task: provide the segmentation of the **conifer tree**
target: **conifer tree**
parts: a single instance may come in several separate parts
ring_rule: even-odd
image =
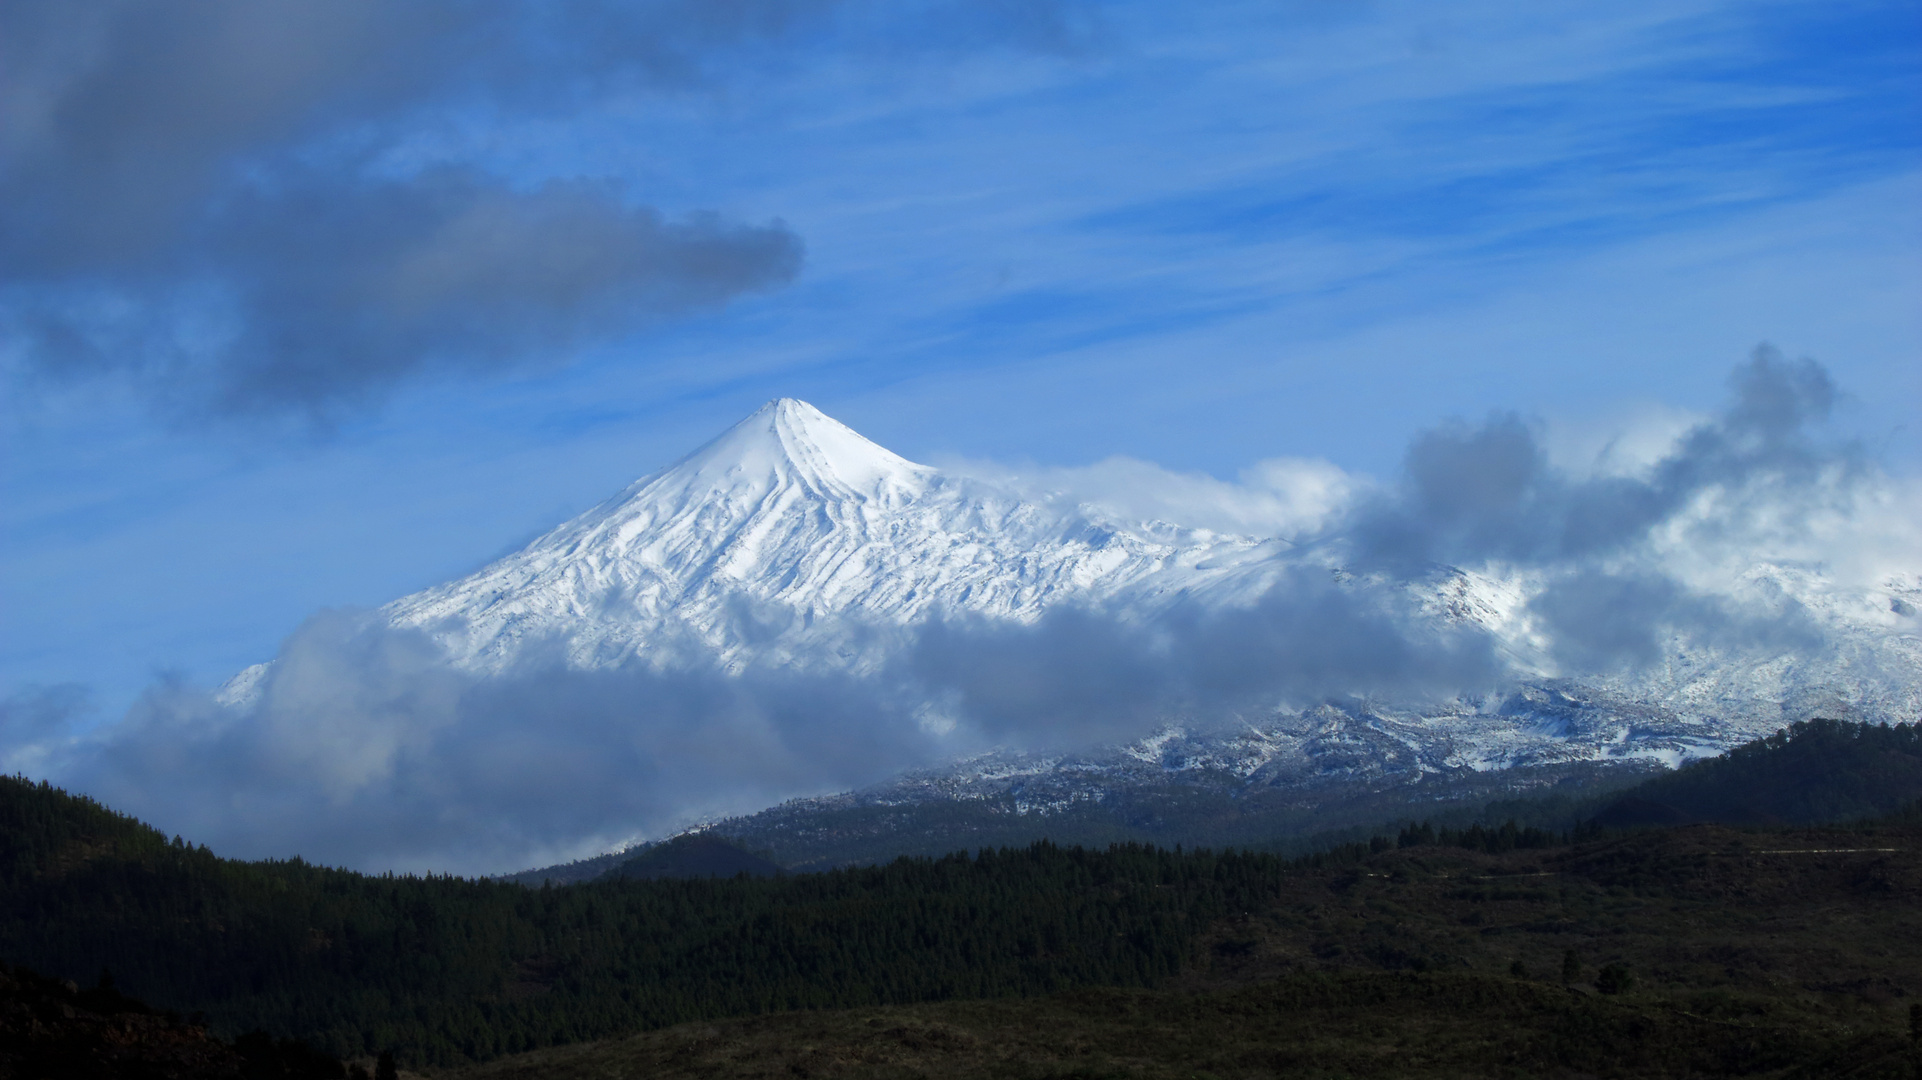
[[[1624,992],[1632,985],[1633,979],[1626,967],[1620,964],[1610,964],[1603,967],[1598,974],[1596,981],[1597,990],[1605,994],[1616,994]]]

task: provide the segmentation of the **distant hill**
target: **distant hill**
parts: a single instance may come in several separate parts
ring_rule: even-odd
[[[654,845],[606,873],[608,879],[729,878],[744,874],[754,877],[773,877],[784,873],[784,867],[763,856],[750,851],[736,842],[711,833],[691,833]]]
[[[792,872],[882,862],[901,855],[938,855],[951,850],[1024,845],[1038,839],[1095,847],[1118,843],[1245,848],[1297,855],[1363,839],[1420,817],[1440,826],[1500,825],[1505,821],[1564,832],[1586,823],[1615,829],[1708,822],[1735,825],[1816,824],[1887,815],[1922,796],[1922,740],[1916,725],[1885,726],[1816,718],[1672,772],[1653,765],[1584,763],[1425,775],[1413,784],[1336,784],[1313,790],[1240,794],[1194,786],[1156,790],[1137,788],[1111,799],[1073,801],[1044,815],[1011,814],[1003,803],[986,800],[822,799],[801,801],[718,823],[716,827],[744,848],[761,849]],[[609,876],[650,849],[632,849],[499,878],[532,886],[589,881]]]
[[[491,876],[493,880],[538,888],[545,885],[558,886],[594,881],[607,875],[643,850],[639,847],[630,847],[566,863]]]
[[[1438,773],[1332,780],[1309,787],[1246,788],[1239,778],[1192,770],[1178,783],[1086,790],[1016,790],[985,798],[918,798],[891,785],[852,795],[795,801],[716,824],[714,829],[798,872],[877,863],[903,855],[937,855],[956,850],[1023,846],[1037,840],[1099,848],[1118,843],[1261,850],[1294,855],[1373,835],[1413,816],[1474,818],[1496,799],[1537,801],[1552,791],[1556,806],[1580,806],[1592,813],[1598,797],[1618,793],[1662,768],[1640,761],[1623,763],[1574,762],[1477,772],[1463,767]],[[548,878],[558,884],[591,866],[587,861],[513,875],[508,879],[536,885]],[[1047,809],[1022,811],[1021,800],[1032,798]],[[1554,825],[1565,830],[1578,818]]]
[[[1696,762],[1628,789],[1607,803],[1592,819],[1596,825],[1615,828],[1710,823],[1734,825],[1808,825],[1886,816],[1922,797],[1922,728],[1915,725],[1876,725],[1817,718],[1794,724],[1773,735],[1735,748],[1718,757]]]

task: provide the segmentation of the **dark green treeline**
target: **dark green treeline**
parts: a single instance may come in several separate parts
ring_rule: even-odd
[[[1922,724],[1880,725],[1816,718],[1792,724],[1772,735],[1643,783],[1619,794],[1645,806],[1653,804],[1670,811],[1667,822],[1713,821],[1728,824],[1801,824],[1876,817],[1893,813],[1922,794]]]
[[[537,890],[502,882],[364,875],[289,861],[225,861],[89,800],[21,779],[0,777],[0,960],[86,983],[108,968],[122,990],[164,1008],[203,1012],[227,1035],[257,1027],[347,1056],[392,1048],[414,1063],[452,1063],[690,1020],[777,1010],[1035,994],[1084,985],[1146,986],[1177,970],[1211,921],[1274,903],[1288,869],[1355,862],[1392,847],[1455,846],[1495,853],[1601,836],[1588,807],[1513,799],[1486,811],[1523,824],[1413,824],[1359,843],[1329,843],[1292,862],[1271,854],[1166,851],[1132,844],[1096,852],[1047,844],[774,879],[608,881]],[[1914,808],[1922,775],[1922,729],[1815,720],[1619,794],[1676,820],[1807,821]]]
[[[439,877],[375,877],[288,861],[244,862],[221,859],[84,799],[15,778],[0,781],[0,957],[52,974],[85,980],[108,968],[121,989],[164,1008],[202,1012],[229,1034],[258,1026],[347,1056],[390,1048],[420,1064],[470,1060],[688,1020],[776,1010],[1044,993],[1076,985],[1149,985],[1180,968],[1198,931],[1224,914],[1255,908],[1272,895],[1285,863],[1275,856],[1167,851],[1132,845],[1096,852],[1047,844],[774,879],[611,881],[548,889]]]

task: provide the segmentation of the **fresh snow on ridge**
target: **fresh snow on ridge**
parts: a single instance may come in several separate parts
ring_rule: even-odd
[[[1135,590],[1145,598],[1174,595],[1284,547],[1283,542],[1167,528],[1163,535],[1033,504],[984,483],[949,476],[891,453],[802,401],[772,401],[705,447],[472,576],[396,601],[384,610],[394,625],[424,628],[445,643],[458,664],[482,671],[503,669],[530,647],[558,647],[573,666],[590,668],[639,661],[660,665],[704,655],[736,667],[748,661],[862,668],[878,656],[874,629],[906,626],[932,611],[1028,621],[1062,599],[1100,599]]]

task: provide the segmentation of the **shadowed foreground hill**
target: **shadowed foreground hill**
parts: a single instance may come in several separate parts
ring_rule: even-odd
[[[1079,990],[1030,1001],[966,1001],[783,1014],[687,1025],[613,1041],[541,1051],[455,1073],[459,1080],[584,1079],[592,1077],[1220,1077],[1848,1077],[1910,1080],[1916,1073],[1911,1011],[1922,998],[1922,829],[1899,825],[1847,829],[1741,831],[1705,826],[1651,831],[1575,845],[1488,852],[1406,838],[1410,844],[1293,869],[1261,907],[1216,921],[1182,976],[1157,988]]]
[[[84,991],[71,981],[59,982],[26,969],[0,965],[0,1080],[340,1080],[348,1075],[344,1064],[293,1039],[276,1040],[259,1032],[248,1033],[230,1044],[211,1036],[202,1023],[159,1011],[120,993],[107,981]]]
[[[0,780],[0,958],[62,977],[86,978],[108,967],[127,991],[164,1008],[206,1012],[220,1033],[254,1028],[304,1038],[340,1057],[393,1049],[410,1063],[447,1064],[692,1020],[793,1009],[1040,994],[1087,985],[1149,986],[1176,973],[1214,918],[1258,904],[1286,865],[1277,856],[1170,852],[1135,846],[1095,852],[1046,845],[779,878],[612,880],[538,890],[501,882],[363,875],[290,861],[225,861],[87,800],[19,780]]]
[[[1424,824],[1302,857],[1120,846],[1099,852],[1039,844],[775,878],[612,880],[534,890],[503,882],[359,875],[300,863],[229,861],[47,785],[0,779],[0,960],[87,981],[108,966],[126,991],[164,1009],[207,1012],[218,1035],[259,1027],[347,1058],[392,1048],[406,1065],[450,1066],[667,1027],[623,1042],[541,1051],[550,1075],[679,1074],[1182,1075],[1195,1064],[1221,1077],[1297,1069],[1336,1075],[1899,1075],[1909,1006],[1922,992],[1922,833],[1913,810],[1880,821],[1809,829],[1693,826],[1632,832]],[[1779,777],[1810,731],[1798,726],[1760,759]],[[1814,728],[1874,751],[1885,735]],[[1847,791],[1849,771],[1828,769],[1820,784]],[[1697,768],[1672,779],[1723,775]]]
[[[450,1080],[582,1080],[629,1076],[674,1080],[813,1077],[1047,1080],[1175,1080],[1290,1077],[1401,1078],[1473,1077],[1658,1078],[1754,1076],[1816,1080],[1910,1080],[1908,1040],[1893,1030],[1857,1031],[1767,1002],[1659,1002],[1596,996],[1495,975],[1353,974],[1296,977],[1230,991],[1191,995],[1108,989],[1077,991],[1036,1002],[967,1002],[828,1013],[800,1013],[680,1027],[616,1042],[538,1052],[453,1074]]]

